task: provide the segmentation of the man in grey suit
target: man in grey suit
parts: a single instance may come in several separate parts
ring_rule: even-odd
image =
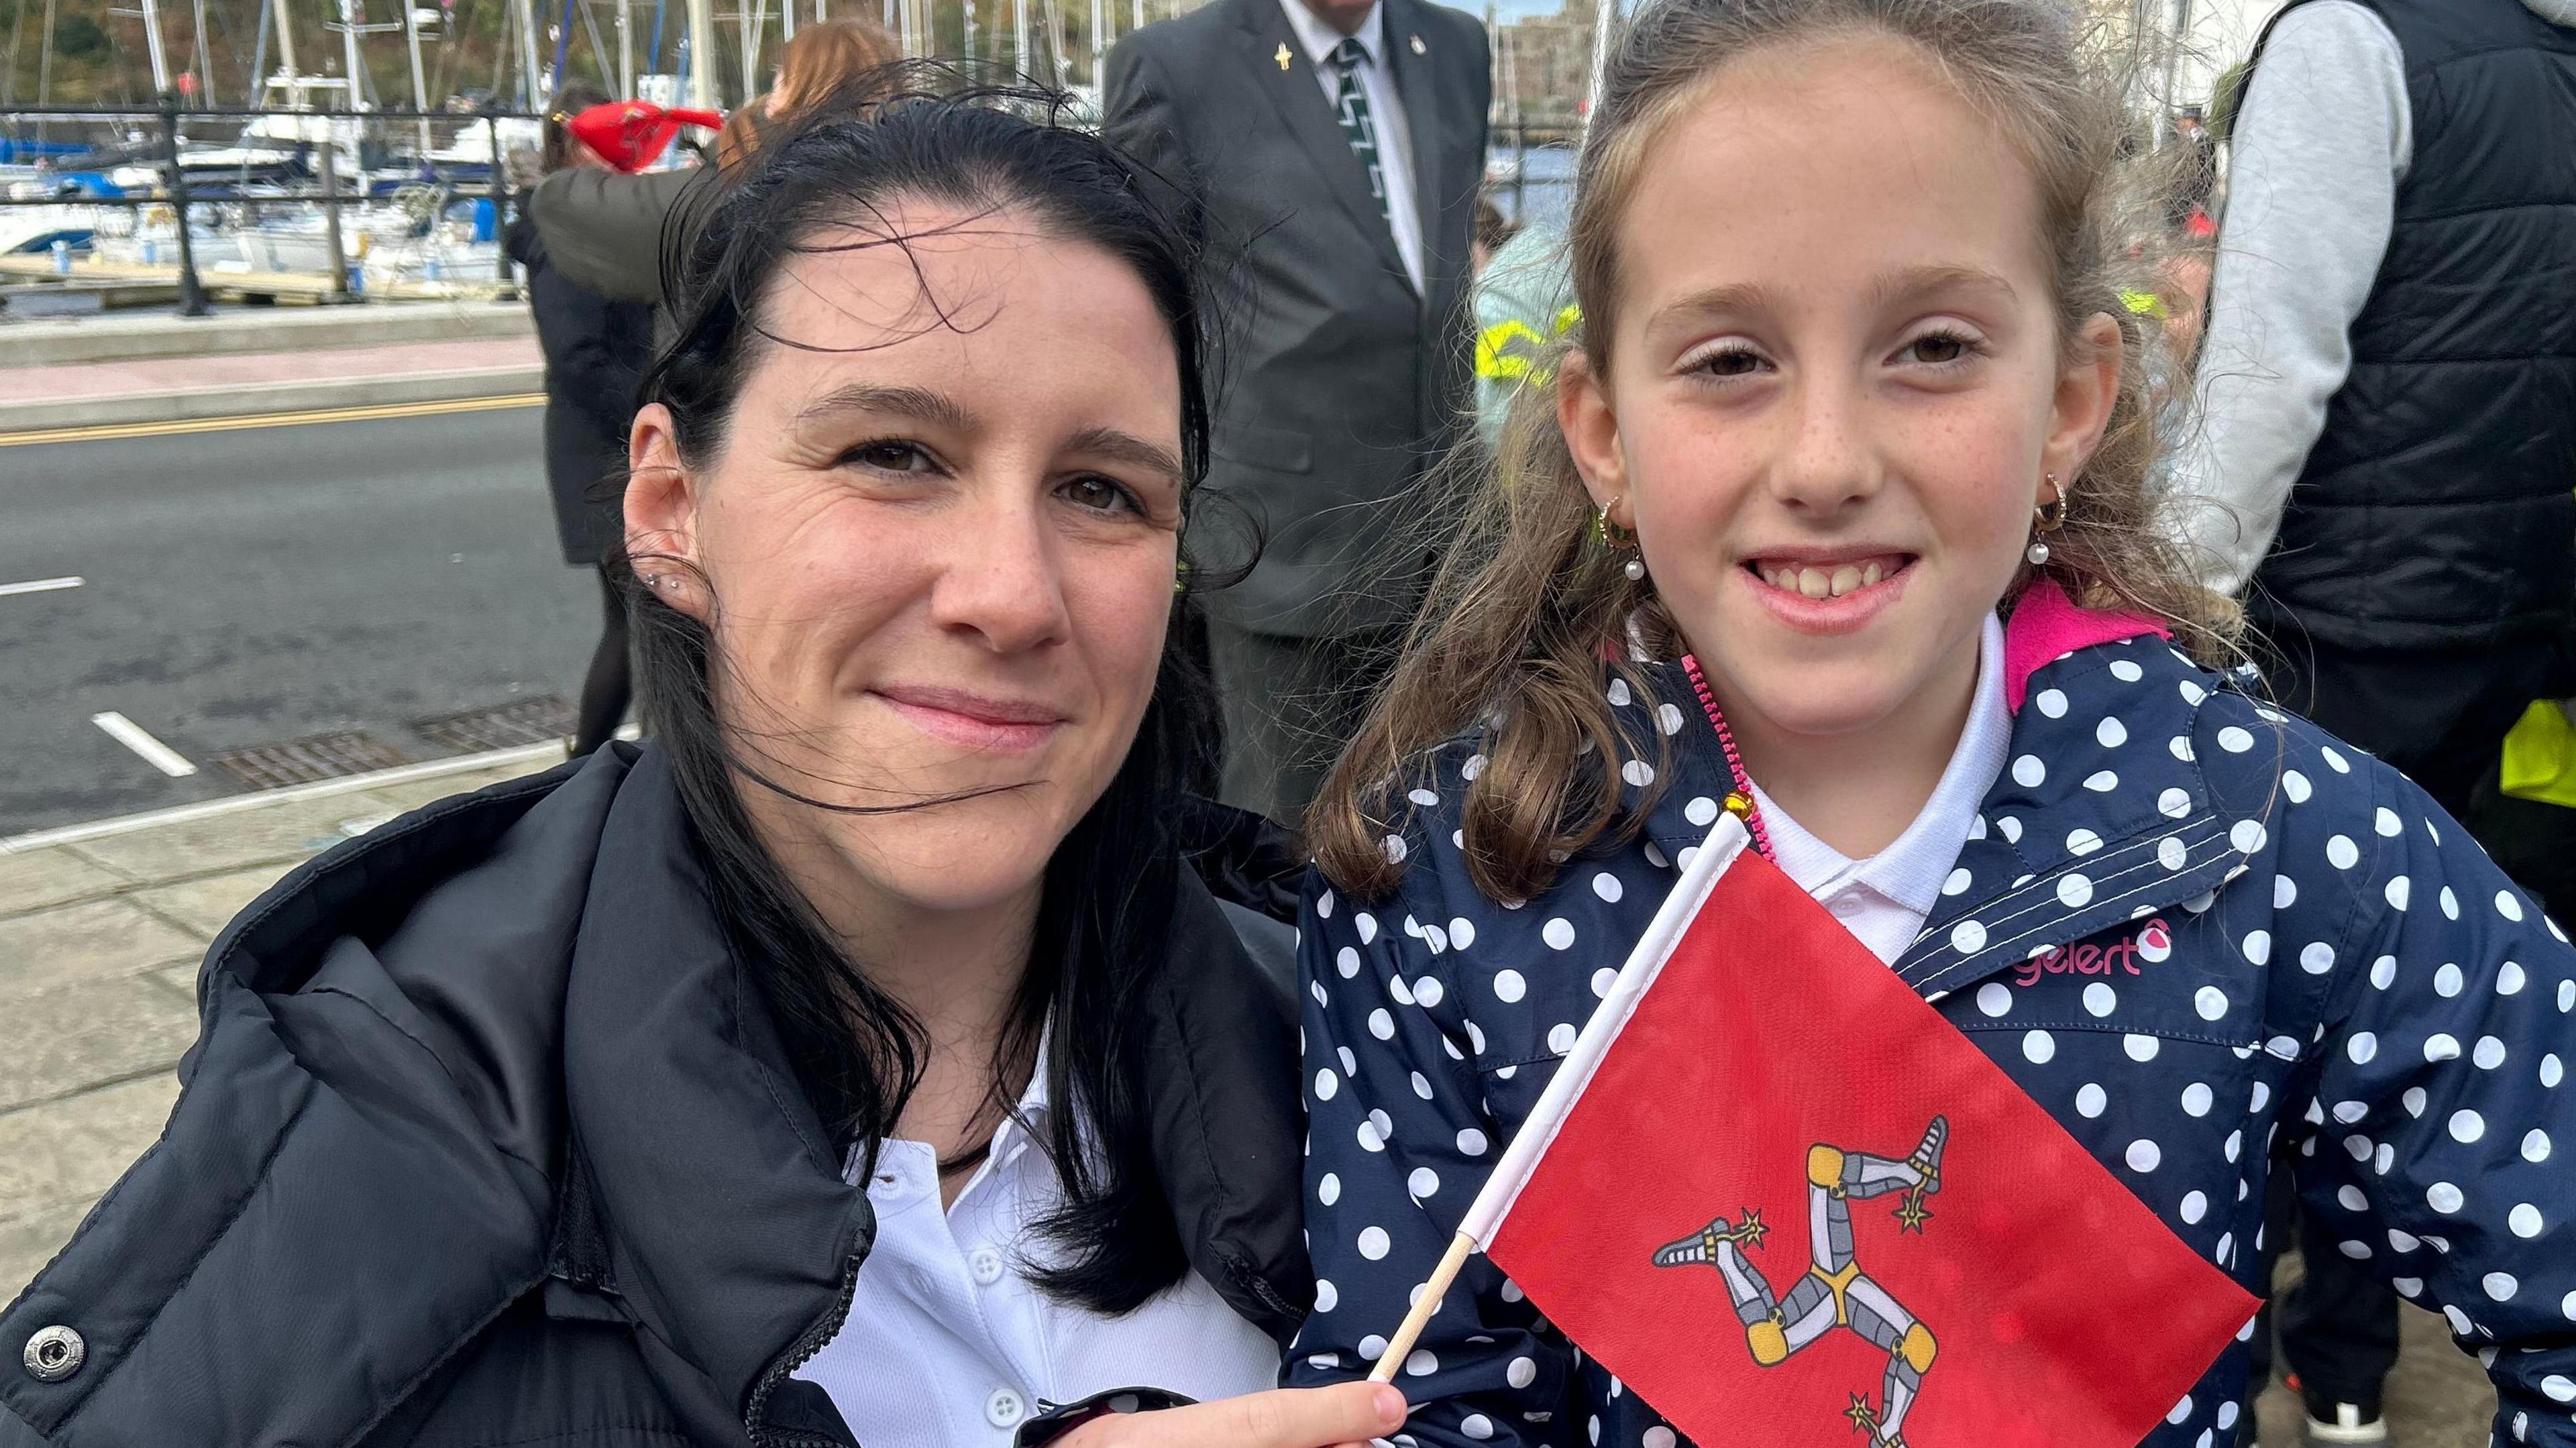
[[[1457,432],[1470,387],[1469,246],[1484,161],[1490,80],[1486,35],[1474,17],[1424,0],[1214,0],[1200,10],[1132,32],[1108,56],[1105,101],[1107,135],[1205,207],[1211,237],[1207,268],[1222,329],[1210,476],[1192,516],[1194,554],[1218,566],[1262,547],[1248,578],[1209,595],[1209,643],[1226,729],[1223,794],[1228,802],[1293,823],[1356,725],[1420,593],[1432,542],[1408,532],[1421,518],[1404,497]]]

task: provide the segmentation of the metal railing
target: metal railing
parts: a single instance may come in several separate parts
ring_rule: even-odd
[[[194,122],[285,117],[326,122],[483,122],[490,144],[488,191],[496,239],[507,229],[512,201],[499,121],[543,119],[539,115],[495,108],[467,111],[398,109],[352,110],[189,106],[167,93],[153,108],[51,105],[0,108],[0,120],[73,121],[151,121],[157,124],[156,158],[161,170],[161,191],[138,195],[61,195],[0,198],[0,208],[75,205],[133,209],[168,205],[175,216],[181,316],[203,316],[209,309],[195,257],[190,218],[194,207],[318,206],[323,214],[331,296],[342,301],[352,296],[342,233],[341,207],[366,204],[377,199],[363,186],[344,192],[337,174],[337,144],[330,135],[309,144],[319,190],[227,195],[205,200],[193,196],[181,150],[181,125]],[[496,280],[506,288],[514,283],[514,271],[505,245],[495,261]]]

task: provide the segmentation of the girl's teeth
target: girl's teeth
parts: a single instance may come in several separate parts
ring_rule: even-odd
[[[1790,566],[1775,569],[1757,566],[1756,573],[1771,587],[1815,599],[1838,597],[1880,583],[1887,575],[1887,568],[1880,562],[1874,560],[1863,565],[1840,565],[1827,570],[1814,567]]]

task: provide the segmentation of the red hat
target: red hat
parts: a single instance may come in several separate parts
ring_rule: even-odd
[[[637,100],[607,102],[579,112],[564,122],[569,132],[615,169],[629,173],[639,171],[659,157],[684,125],[718,129],[724,121],[720,113],[707,110],[668,108]]]

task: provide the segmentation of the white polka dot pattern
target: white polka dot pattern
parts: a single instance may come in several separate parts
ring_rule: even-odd
[[[2576,1013],[2576,951],[2418,789],[2145,639],[2080,651],[2040,670],[1997,777],[1951,867],[1920,887],[1932,906],[1896,969],[2203,1258],[2250,1282],[2270,1164],[2283,1152],[2338,1251],[2450,1322],[2488,1354],[2503,1402],[2534,1442],[2576,1448],[2576,1258],[2564,1220],[2576,1178],[2557,1142],[2576,1130],[2576,1092],[2562,1084]],[[1507,907],[1476,895],[1457,846],[1458,806],[1490,740],[1461,740],[1406,789],[1413,818],[1391,822],[1385,853],[1407,865],[1396,897],[1369,901],[1311,886],[1300,940],[1310,1132],[1306,1226],[1320,1287],[1287,1377],[1301,1386],[1364,1376],[1470,1199],[1717,813],[1730,782],[1693,694],[1677,668],[1643,665],[1654,695],[1621,705],[1660,727],[1671,754],[1615,781],[1644,816],[1628,842],[1579,855],[1539,897]],[[1542,1309],[1478,1257],[1441,1303],[1401,1378],[1416,1409],[1403,1434],[1413,1445],[1683,1448],[1671,1428],[1545,1321]],[[2246,1366],[2242,1335],[2144,1441],[2148,1448],[2223,1448],[2232,1442]]]

